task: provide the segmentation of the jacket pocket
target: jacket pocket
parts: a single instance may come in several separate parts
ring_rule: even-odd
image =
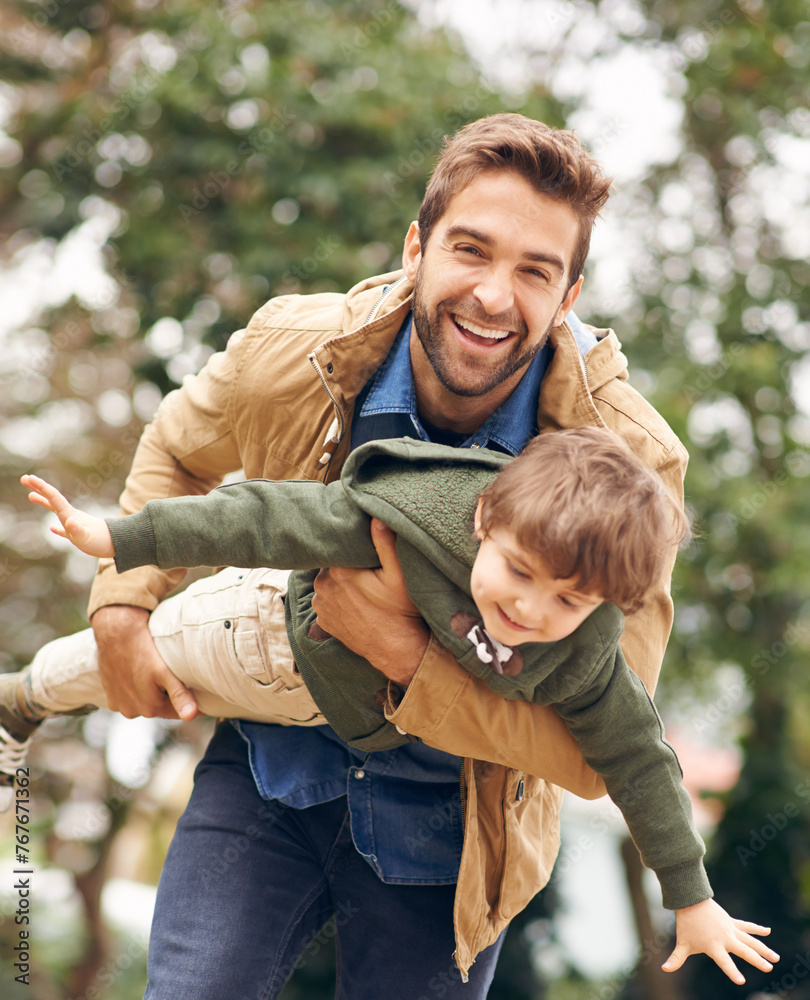
[[[510,769],[503,803],[504,845],[504,859],[499,899],[496,916],[506,921],[513,919],[548,882],[560,846],[559,825],[559,808],[563,790],[539,778]]]

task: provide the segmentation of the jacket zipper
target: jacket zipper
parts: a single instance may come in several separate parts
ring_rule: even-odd
[[[366,325],[375,319],[385,297],[407,279],[403,274],[398,280],[391,285],[384,287],[365,320],[363,325]]]
[[[320,380],[330,399],[336,412],[338,425],[336,447],[342,439],[344,431],[344,417],[339,405],[326,380],[320,365],[314,352],[307,355],[308,359],[316,370]],[[407,276],[403,275],[390,286],[384,287],[362,325],[365,326],[375,318],[386,296],[405,280]],[[325,481],[331,464],[331,457],[324,467],[323,480]]]
[[[577,355],[579,359],[585,383],[587,391],[590,395],[589,379],[588,376],[587,369],[584,358],[577,348]]]
[[[307,356],[317,373],[323,386],[331,401],[337,415],[338,426],[337,437],[339,443],[343,436],[344,424],[343,414],[336,399],[329,386],[326,380],[320,365],[314,352]],[[324,467],[323,480],[325,482],[331,464],[332,456]]]

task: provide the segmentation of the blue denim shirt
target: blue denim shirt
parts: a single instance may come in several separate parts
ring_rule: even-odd
[[[463,838],[461,791],[461,758],[416,742],[390,751],[366,754],[348,747],[328,726],[302,728],[240,721],[234,723],[248,743],[250,763],[259,793],[266,799],[276,799],[298,809],[347,795],[354,845],[383,881],[404,884],[450,884],[457,881]],[[417,414],[409,347],[411,316],[407,318],[387,358],[357,399],[351,442],[352,449],[368,440],[404,436],[429,438]],[[548,346],[538,353],[512,395],[462,446],[493,447],[516,456],[536,431],[536,416],[541,382],[553,352]],[[583,354],[597,342],[575,318],[569,318]]]
[[[408,315],[385,362],[364,388],[357,400],[351,440],[352,449],[370,440],[407,436],[431,440],[417,414],[416,393],[411,367],[410,348],[412,315]],[[547,345],[537,355],[511,395],[487,420],[478,430],[461,443],[461,447],[486,447],[516,455],[537,432],[536,419],[540,385],[553,352]]]

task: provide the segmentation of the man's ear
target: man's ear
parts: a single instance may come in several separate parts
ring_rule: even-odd
[[[480,540],[483,540],[484,536],[481,526],[482,521],[481,516],[483,500],[479,498],[475,512],[474,519],[474,528],[476,537]]]
[[[574,305],[579,296],[583,281],[583,276],[580,276],[578,280],[572,285],[560,306],[554,320],[554,326],[560,326],[564,321]]]
[[[414,220],[410,225],[404,244],[402,263],[406,275],[412,282],[415,278],[421,261],[422,252],[421,241],[418,222]]]

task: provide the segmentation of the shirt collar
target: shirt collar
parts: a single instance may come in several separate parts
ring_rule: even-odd
[[[494,445],[515,456],[537,432],[536,423],[540,386],[553,352],[547,343],[532,361],[523,377],[507,400],[496,410],[478,430],[462,443],[462,447],[490,447]],[[410,335],[412,324],[412,314],[408,315],[385,361],[374,377],[359,412],[361,419],[385,413],[399,413],[408,415],[418,436],[426,440],[431,440],[418,417],[416,402],[416,394],[410,359]]]

